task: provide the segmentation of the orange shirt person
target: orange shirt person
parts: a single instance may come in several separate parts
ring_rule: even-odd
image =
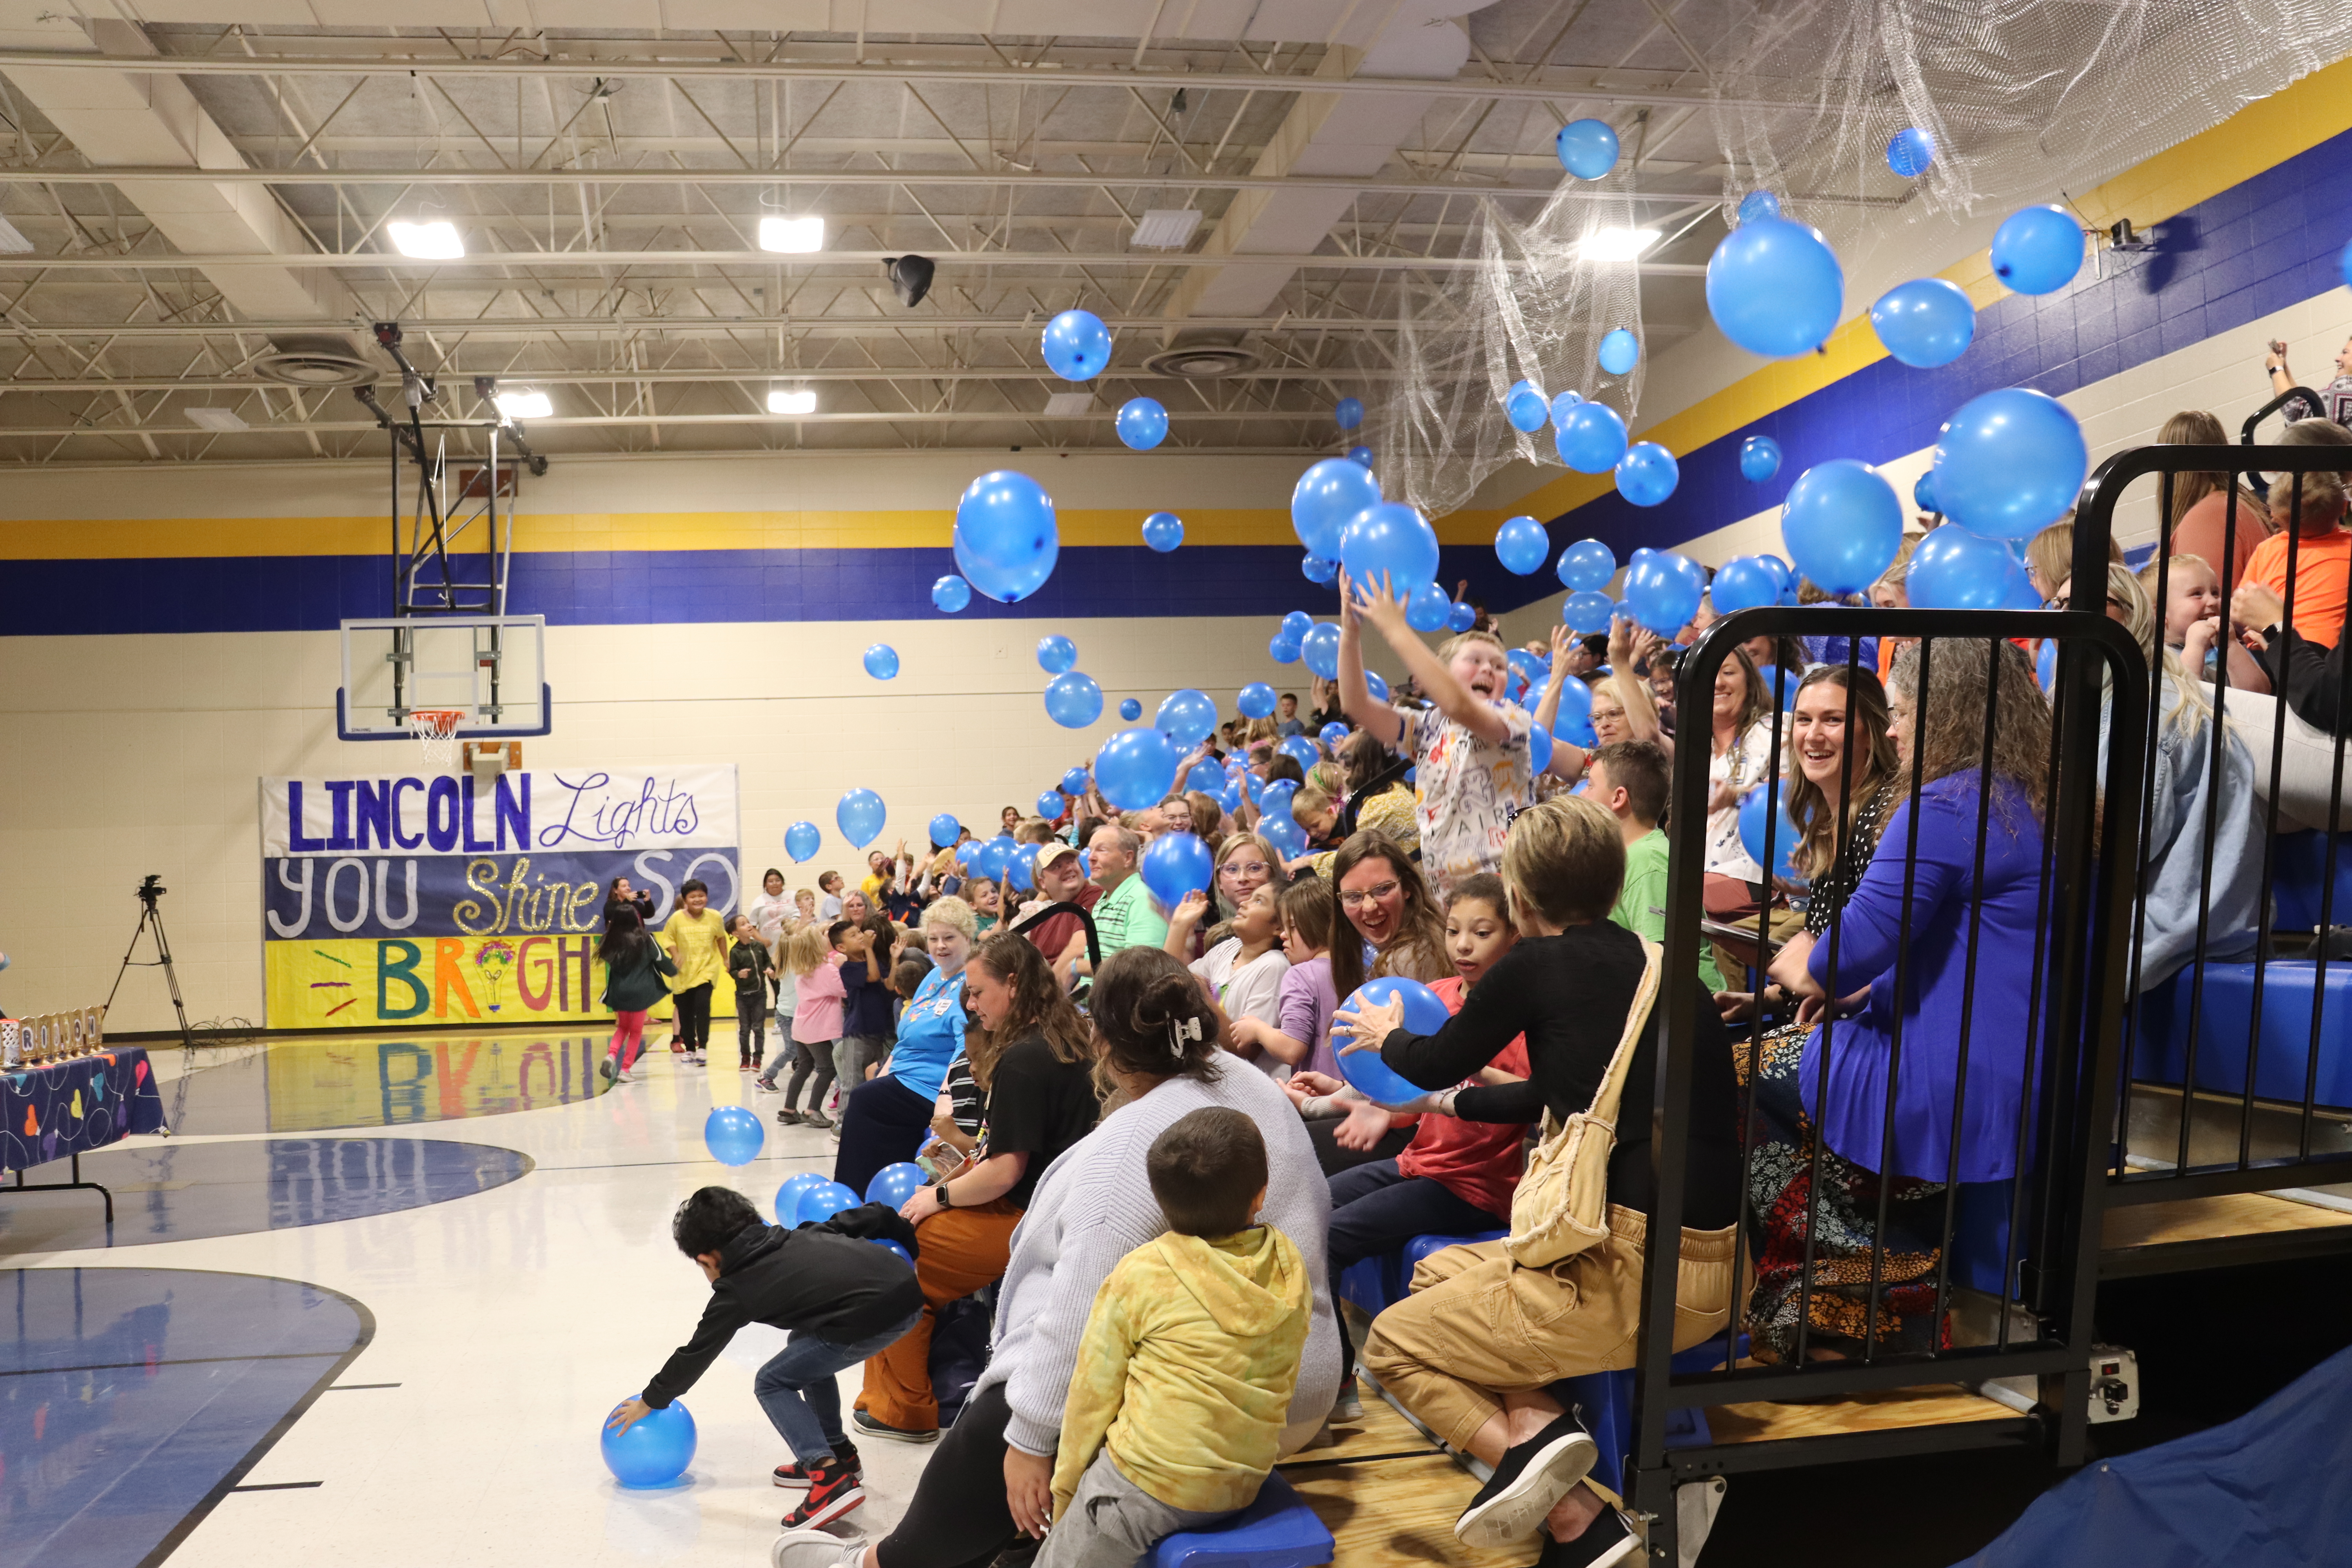
[[[2352,536],[2343,527],[2348,500],[2342,478],[2335,473],[2315,471],[2302,475],[2294,486],[2292,504],[2273,488],[2273,517],[2283,531],[2262,542],[2247,563],[2247,581],[2265,586],[2288,604],[2288,625],[2308,642],[2331,648],[2337,641],[2346,617],[2347,585],[2352,585]],[[2291,598],[2288,593],[2289,525],[2294,528],[2294,579]]]

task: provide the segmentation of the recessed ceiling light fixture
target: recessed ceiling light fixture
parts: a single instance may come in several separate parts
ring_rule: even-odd
[[[1203,213],[1192,209],[1150,209],[1141,215],[1132,234],[1131,244],[1139,247],[1177,249],[1187,245],[1202,219]]]
[[[192,406],[184,410],[190,422],[203,429],[215,433],[231,433],[246,431],[250,428],[248,423],[230,409],[212,406]]]
[[[763,251],[791,254],[814,253],[823,248],[825,221],[820,216],[762,216],[758,226],[758,244]]]
[[[1603,261],[1619,261],[1637,258],[1659,241],[1660,236],[1657,230],[1613,226],[1597,230],[1581,247],[1581,254],[1588,258]]]
[[[768,393],[766,402],[768,412],[773,415],[791,416],[808,416],[816,413],[817,395],[814,389],[793,389],[776,388]]]
[[[551,401],[548,393],[542,390],[524,388],[499,392],[492,401],[499,413],[509,420],[532,419],[551,417],[552,413]]]
[[[1046,417],[1060,418],[1082,417],[1090,413],[1095,405],[1092,393],[1082,391],[1052,392],[1048,397],[1045,412]]]
[[[395,248],[404,256],[425,259],[451,259],[462,258],[466,253],[462,240],[453,223],[446,220],[432,220],[420,223],[395,221],[386,224],[386,232]]]

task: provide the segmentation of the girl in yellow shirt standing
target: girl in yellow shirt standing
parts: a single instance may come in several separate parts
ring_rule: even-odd
[[[682,1050],[688,1063],[703,1064],[710,1026],[713,984],[728,974],[729,941],[726,920],[709,907],[708,887],[701,879],[689,879],[681,886],[679,906],[662,928],[662,943],[677,967],[677,974],[667,981],[675,996],[676,1020],[672,1050]]]

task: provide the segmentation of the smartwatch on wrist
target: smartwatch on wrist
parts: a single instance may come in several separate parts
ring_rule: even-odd
[[[943,1181],[933,1185],[935,1201],[941,1211],[950,1210],[953,1206],[949,1193],[948,1184]]]

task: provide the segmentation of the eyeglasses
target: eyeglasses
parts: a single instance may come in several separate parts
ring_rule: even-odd
[[[1223,868],[1223,874],[1232,877],[1263,876],[1270,873],[1271,868],[1267,863],[1262,861],[1229,863]]]
[[[1343,908],[1350,910],[1358,909],[1370,902],[1379,902],[1395,894],[1401,884],[1393,879],[1362,890],[1339,893],[1339,901]]]

